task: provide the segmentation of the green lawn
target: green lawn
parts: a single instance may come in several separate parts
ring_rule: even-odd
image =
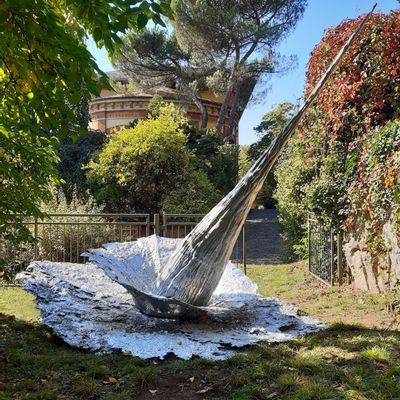
[[[282,266],[254,266],[249,268],[249,274],[258,284],[263,295],[276,296],[294,303],[302,310],[334,324],[331,329],[287,344],[271,345],[265,344],[256,346],[246,354],[240,354],[224,362],[211,362],[201,359],[186,361],[171,359],[162,362],[154,360],[146,361],[121,355],[98,356],[68,347],[37,322],[38,313],[33,304],[33,297],[19,288],[0,288],[0,358],[0,399],[168,399],[295,399],[299,400],[326,399],[342,399],[367,400],[400,399],[400,332],[387,329],[392,320],[384,311],[384,305],[381,299],[345,290],[338,290],[322,286],[305,273],[304,265],[300,263]]]

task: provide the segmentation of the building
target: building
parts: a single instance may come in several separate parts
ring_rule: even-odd
[[[149,90],[144,92],[132,94],[119,94],[105,87],[101,87],[100,97],[93,98],[90,103],[89,108],[91,118],[90,129],[99,130],[106,133],[118,130],[128,126],[130,122],[136,119],[143,119],[147,118],[147,111],[149,102],[155,94],[162,96],[167,101],[173,102],[182,105],[186,108],[188,116],[196,127],[200,127],[201,123],[201,113],[198,107],[192,102],[184,101],[178,99],[173,88],[166,87],[155,90]],[[222,101],[222,97],[218,97],[208,89],[201,94],[201,98],[208,112],[208,124],[207,128],[211,128],[215,127],[218,117]],[[110,80],[125,85],[128,83],[127,77],[119,72],[108,73]],[[238,129],[239,115],[235,116],[235,128],[231,139],[231,143],[238,143]],[[224,138],[228,127],[228,122],[229,108],[222,132]]]

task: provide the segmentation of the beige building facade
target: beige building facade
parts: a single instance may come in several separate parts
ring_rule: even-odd
[[[201,127],[201,112],[195,103],[179,100],[175,95],[174,89],[170,88],[162,88],[157,90],[136,94],[119,94],[106,88],[101,88],[100,96],[92,99],[89,105],[89,110],[91,118],[90,129],[99,130],[106,133],[117,131],[126,127],[135,119],[143,119],[147,118],[149,102],[155,95],[159,95],[167,101],[175,103],[185,108],[188,116],[196,128]],[[207,90],[202,93],[201,97],[208,113],[208,124],[207,128],[212,128],[216,125],[221,105],[222,98],[215,96],[211,91]],[[234,132],[230,140],[231,143],[238,143],[238,116],[236,116]],[[228,127],[228,122],[229,108],[227,114],[221,135],[225,137]],[[123,84],[128,81],[122,76],[117,81]],[[109,77],[113,80],[113,74]]]

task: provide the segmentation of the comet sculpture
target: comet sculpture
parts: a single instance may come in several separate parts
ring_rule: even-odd
[[[199,315],[199,307],[207,306],[220,280],[249,211],[267,176],[301,119],[328,79],[369,18],[376,6],[376,4],[348,39],[314,89],[293,118],[265,152],[260,157],[232,191],[225,196],[200,222],[180,244],[164,265],[159,270],[155,277],[154,284],[150,291],[146,293],[139,288],[124,281],[123,286],[131,293],[136,302],[139,309],[147,314],[163,317],[189,316],[193,317]],[[91,254],[95,262],[101,263],[95,252]],[[109,277],[114,273],[112,267],[109,271]]]
[[[144,358],[163,357],[170,353],[182,358],[200,356],[214,359],[225,358],[231,355],[235,349],[261,341],[273,342],[290,340],[301,335],[323,329],[323,325],[310,317],[299,315],[294,307],[271,298],[265,298],[257,294],[257,286],[228,260],[250,209],[270,170],[304,114],[371,15],[373,9],[363,20],[347,41],[305,102],[287,126],[231,192],[205,216],[185,239],[169,239],[153,235],[133,242],[104,244],[102,248],[89,250],[85,254],[92,263],[72,264],[34,261],[20,277],[24,280],[24,287],[36,295],[38,307],[41,311],[43,323],[52,328],[55,333],[71,345],[99,352],[121,351]]]

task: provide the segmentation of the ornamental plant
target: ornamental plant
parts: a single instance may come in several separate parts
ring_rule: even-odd
[[[386,222],[391,222],[396,231],[400,232],[400,119],[388,123],[382,127],[370,131],[366,136],[360,152],[359,167],[356,175],[349,189],[349,197],[350,205],[346,223],[346,227],[360,236],[367,231],[367,241],[369,249],[373,256],[378,257],[386,252],[381,233]]]
[[[366,164],[363,160],[363,152],[368,151],[366,139],[369,132],[400,116],[400,11],[396,10],[386,15],[378,13],[373,15],[330,79],[325,85],[316,101],[305,117],[298,131],[298,136],[293,138],[285,159],[277,171],[278,183],[277,196],[280,201],[284,229],[286,223],[292,224],[290,232],[298,232],[293,242],[299,242],[305,235],[304,227],[306,215],[312,215],[335,225],[350,227],[355,214],[352,210],[354,204],[352,196],[360,188],[367,184],[365,177]],[[361,21],[361,17],[353,20],[345,20],[337,26],[326,30],[323,38],[313,51],[307,68],[305,96],[308,95],[345,42]],[[293,182],[297,183],[291,187],[287,186]],[[281,168],[291,169],[290,173]],[[300,214],[304,215],[302,219],[297,218]],[[383,160],[390,155],[382,155]]]
[[[188,121],[182,112],[171,103],[160,107],[157,117],[139,121],[133,129],[126,129],[112,134],[108,142],[88,165],[89,172],[88,176],[91,187],[98,201],[104,202],[108,211],[117,212],[157,212],[161,209],[162,199],[165,195],[178,186],[188,166],[189,160],[189,153],[186,147],[186,138],[183,127]]]

